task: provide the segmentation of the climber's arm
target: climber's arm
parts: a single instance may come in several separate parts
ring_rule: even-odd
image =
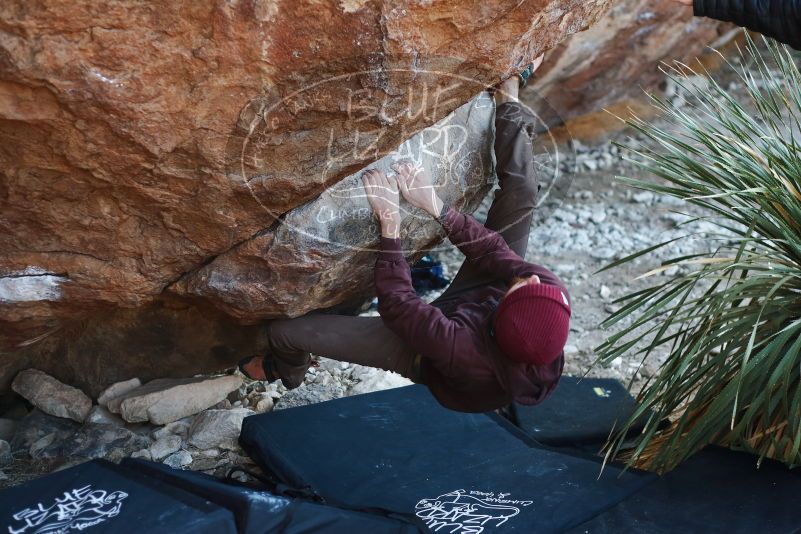
[[[498,278],[508,282],[515,278],[525,278],[536,274],[543,283],[555,285],[567,291],[563,283],[554,273],[542,266],[523,260],[518,254],[511,250],[503,237],[498,233],[485,227],[469,215],[460,213],[456,210],[446,206],[437,218],[445,230],[448,237],[465,255],[468,261],[477,266],[479,270],[493,274]]]
[[[404,198],[411,204],[427,212],[438,220],[445,230],[448,237],[477,269],[489,273],[502,280],[508,282],[517,277],[523,278],[535,275],[539,276],[541,282],[558,286],[567,291],[563,283],[550,271],[541,266],[527,262],[510,249],[503,237],[498,233],[485,227],[472,217],[446,206],[436,192],[436,187],[427,173],[423,170],[407,164],[396,165],[398,186]]]
[[[778,40],[787,44],[797,49],[801,49],[801,0],[675,0],[676,2],[693,7],[696,16],[703,16],[734,23]]]
[[[378,256],[375,268],[375,283],[379,304],[379,313],[387,326],[406,342],[444,371],[453,365],[457,337],[466,334],[464,327],[448,318],[437,308],[427,304],[418,297],[412,286],[410,269],[402,252],[399,230],[401,220],[398,206],[399,200],[396,180],[379,171],[369,170],[362,175],[368,200],[380,223],[382,249]]]
[[[381,249],[375,267],[375,283],[378,300],[378,311],[387,327],[423,356],[433,361],[434,365],[447,374],[457,359],[455,348],[460,337],[471,336],[463,325],[446,317],[439,308],[426,304],[414,291],[411,279],[410,269],[402,252],[400,239],[381,237]]]

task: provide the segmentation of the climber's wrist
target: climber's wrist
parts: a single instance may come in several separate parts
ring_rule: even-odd
[[[381,236],[390,239],[398,239],[400,236],[400,230],[401,218],[399,213],[395,212],[395,213],[380,218]]]
[[[437,218],[439,217],[443,209],[444,203],[441,198],[436,194],[432,200],[431,204],[426,210],[432,217]]]

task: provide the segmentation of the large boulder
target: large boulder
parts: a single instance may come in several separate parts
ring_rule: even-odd
[[[528,0],[496,0],[429,3],[377,1],[203,1],[159,5],[120,0],[36,3],[13,0],[0,4],[0,239],[0,390],[21,370],[33,366],[95,395],[112,382],[131,378],[179,377],[229,366],[243,355],[265,349],[260,320],[354,305],[370,294],[376,229],[359,188],[359,172],[371,164],[386,168],[399,158],[415,159],[440,177],[450,201],[468,212],[476,206],[491,185],[491,109],[481,89],[504,78],[544,50],[552,50],[529,95],[547,124],[569,123],[570,131],[584,137],[602,132],[608,123],[574,118],[609,118],[599,109],[623,110],[643,88],[659,84],[659,60],[690,60],[707,44],[720,40],[729,27],[708,19],[697,19],[671,0]],[[413,210],[405,218],[405,245],[410,259],[443,237],[436,226]]]
[[[362,232],[372,224],[352,190],[343,200],[331,188],[357,185],[356,172],[390,154],[427,127],[441,138],[443,118],[472,135],[468,155],[456,148],[427,160],[438,165],[449,155],[463,156],[451,169],[476,172],[445,187],[452,201],[469,210],[488,189],[489,114],[451,113],[462,105],[478,111],[476,95],[568,36],[594,23],[611,0],[470,0],[466,2],[219,0],[151,4],[129,0],[32,2],[11,0],[0,3],[0,228],[0,388],[18,369],[34,365],[95,394],[111,382],[135,376],[147,379],[220,367],[245,351],[263,349],[259,328],[243,326],[270,317],[293,316],[368,295],[374,241]],[[441,238],[410,213],[406,243],[410,256]],[[316,218],[319,213],[335,214],[331,220]]]

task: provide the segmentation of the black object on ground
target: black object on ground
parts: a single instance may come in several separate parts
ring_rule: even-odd
[[[430,255],[425,255],[411,267],[411,274],[413,287],[417,293],[424,293],[428,291],[444,288],[449,284],[450,280],[444,276],[444,272],[441,262],[434,260]]]
[[[639,405],[622,384],[616,380],[572,377],[565,376],[560,379],[559,385],[546,402],[535,406],[527,406],[514,403],[511,410],[511,420],[526,433],[542,444],[555,447],[574,447],[598,451],[606,441],[613,428],[620,428],[634,413]],[[649,413],[638,419],[636,424],[630,429],[630,434],[637,434],[643,429]]]
[[[92,533],[182,533],[235,534],[236,530],[233,514],[228,510],[182,490],[161,484],[141,474],[122,469],[112,463],[102,460],[95,460],[51,474],[0,493],[0,522],[10,534],[31,534],[37,532],[80,532],[87,529]]]
[[[200,473],[174,469],[159,463],[134,459],[125,459],[119,464],[122,468],[141,473],[164,484],[185,490],[233,512],[240,534],[298,534],[305,533],[340,534],[366,533],[377,534],[410,534],[420,532],[417,528],[405,522],[359,512],[340,509],[300,499],[292,499],[275,495],[263,488],[255,488],[229,480],[224,480]]]
[[[431,532],[559,532],[588,520],[642,488],[656,477],[608,465],[602,475],[600,462],[542,448],[506,420],[494,414],[464,414],[442,408],[424,386],[417,385],[247,417],[239,441],[261,467],[289,486],[308,489],[331,505],[405,515],[422,522]]]
[[[656,534],[690,533],[763,534],[785,534],[801,532],[801,476],[778,462],[765,460],[758,469],[756,456],[711,446],[695,455],[676,469],[606,512],[570,531],[573,534],[615,534],[629,532]]]

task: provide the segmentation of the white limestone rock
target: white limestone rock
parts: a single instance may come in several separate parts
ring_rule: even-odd
[[[207,410],[196,417],[189,431],[188,443],[199,449],[208,449],[217,447],[227,449],[238,449],[238,440],[244,418],[255,413],[249,409],[239,408],[228,410]]]
[[[114,413],[119,413],[127,422],[143,422],[148,421],[158,425],[163,425],[200,412],[218,403],[242,384],[242,378],[234,375],[209,378],[163,379],[154,380],[110,401],[107,408]]]
[[[105,406],[113,399],[121,396],[142,385],[139,378],[133,378],[128,380],[115,383],[106,388],[98,397],[97,401],[100,406]]]
[[[182,440],[180,436],[172,435],[167,435],[156,440],[149,448],[150,454],[152,459],[158,461],[180,450],[182,444]]]
[[[131,454],[131,458],[138,458],[146,460],[152,460],[152,456],[150,450],[148,449],[143,449],[134,452]]]
[[[12,384],[12,389],[42,411],[47,414],[59,417],[72,419],[78,422],[84,422],[92,407],[92,400],[79,389],[62,383],[53,377],[37,369],[27,369],[19,373],[15,378]]]
[[[255,411],[259,413],[267,412],[272,410],[274,406],[274,401],[272,397],[268,395],[263,395],[255,404]]]
[[[181,450],[167,457],[162,463],[171,467],[176,468],[182,468],[191,464],[193,459],[190,453],[186,451]]]
[[[85,421],[86,423],[111,425],[116,426],[125,426],[125,421],[117,415],[113,414],[104,406],[100,405],[95,405],[91,410]]]
[[[412,381],[396,373],[360,366],[362,368],[352,374],[359,381],[350,389],[349,394],[354,395],[389,389],[411,385]]]
[[[186,438],[193,419],[191,416],[183,419],[169,423],[162,427],[157,428],[152,434],[153,438],[159,439],[168,435],[177,435]]]

